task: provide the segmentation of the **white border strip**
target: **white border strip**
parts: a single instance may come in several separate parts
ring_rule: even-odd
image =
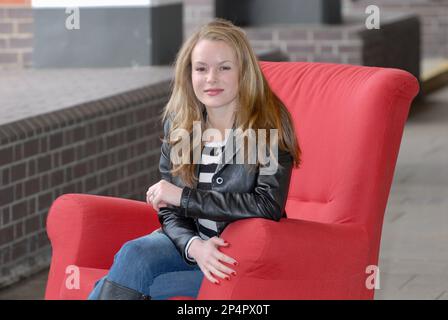
[[[82,7],[127,7],[142,6],[149,7],[166,5],[173,4],[182,3],[182,0],[32,0],[32,8],[59,8]]]

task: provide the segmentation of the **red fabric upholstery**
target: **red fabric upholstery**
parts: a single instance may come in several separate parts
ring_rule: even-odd
[[[377,265],[383,219],[403,131],[411,102],[419,90],[418,80],[407,72],[395,69],[323,63],[283,62],[261,62],[262,69],[272,88],[288,108],[293,118],[303,154],[301,168],[293,172],[286,209],[288,218],[277,222],[260,219],[249,219],[236,222],[229,226],[221,236],[232,244],[222,250],[240,262],[236,268],[237,276],[216,286],[204,280],[197,299],[373,299],[374,291],[366,288],[367,266]],[[85,299],[95,280],[105,273],[94,269],[109,269],[115,253],[125,241],[150,232],[159,226],[155,212],[143,202],[91,195],[69,194],[58,198],[51,207],[47,223],[47,231],[53,247],[53,254],[46,294],[46,299]],[[66,265],[76,265],[83,268],[86,289],[67,293],[64,284]]]
[[[85,268],[81,274],[81,276],[91,273],[93,269],[109,269],[112,264],[114,255],[121,247],[124,242],[144,235],[159,227],[156,212],[144,202],[101,196],[82,194],[67,194],[59,197],[52,205],[47,220],[47,233],[52,245],[52,258],[46,290],[46,299],[60,299],[62,296],[81,299],[87,298],[85,287],[79,290],[79,296],[74,291],[69,294],[61,292],[64,287],[65,278],[68,272],[67,267],[72,265]],[[87,283],[81,278],[81,283],[93,288],[93,283]],[[85,277],[94,282],[94,277]],[[97,272],[98,280],[101,274]]]

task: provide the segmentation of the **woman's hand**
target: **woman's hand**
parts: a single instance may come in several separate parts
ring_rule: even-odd
[[[193,240],[188,250],[188,255],[196,260],[197,263],[207,279],[213,283],[219,284],[219,281],[212,276],[217,276],[223,279],[230,280],[230,274],[236,275],[235,271],[224,264],[223,262],[236,266],[237,262],[232,258],[219,251],[218,246],[227,246],[230,244],[221,238],[217,237],[213,237],[207,240],[197,239]]]
[[[162,207],[166,207],[169,205],[180,206],[180,201],[183,189],[165,180],[160,180],[159,182],[149,187],[149,188],[146,194],[146,200],[148,204],[152,205],[154,209],[158,211]]]

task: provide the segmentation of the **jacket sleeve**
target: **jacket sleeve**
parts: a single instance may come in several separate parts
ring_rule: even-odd
[[[210,190],[204,190],[192,189],[188,187],[183,188],[180,207],[181,207],[183,216],[191,218],[199,218],[229,222],[246,218],[264,218],[278,221],[282,218],[287,198],[292,170],[293,158],[288,152],[279,150],[278,155],[278,166],[275,173],[270,175],[262,175],[258,174],[256,185],[253,191],[249,193],[221,192]]]
[[[194,219],[182,216],[178,211],[179,207],[163,207],[159,209],[158,216],[164,233],[170,238],[185,261],[189,264],[197,264],[187,258],[185,248],[191,238],[198,235]],[[160,174],[162,179],[172,183],[172,176],[170,172],[171,165],[170,158],[170,146],[164,141],[161,148],[161,155],[159,165]],[[164,128],[165,138],[167,139],[169,125],[168,120],[164,124]]]

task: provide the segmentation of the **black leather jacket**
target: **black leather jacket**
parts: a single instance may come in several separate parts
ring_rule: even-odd
[[[264,218],[277,221],[286,216],[285,209],[293,162],[292,156],[287,152],[278,150],[278,166],[276,172],[270,175],[259,175],[260,170],[254,165],[255,170],[249,170],[242,164],[236,164],[235,157],[239,151],[239,147],[229,148],[230,137],[233,137],[233,146],[236,146],[235,136],[230,136],[224,149],[224,153],[231,152],[233,161],[224,161],[218,165],[212,180],[212,190],[201,190],[187,187],[180,178],[171,175],[170,146],[165,141],[162,145],[159,167],[162,179],[172,183],[179,187],[183,188],[180,206],[172,206],[160,208],[158,213],[163,232],[171,239],[186,262],[192,264],[185,256],[185,247],[192,236],[198,236],[197,217],[217,221],[218,234],[222,233],[226,226],[233,221],[246,218]],[[170,120],[164,122],[165,139],[168,139]],[[199,173],[199,165],[196,165],[196,178]]]

